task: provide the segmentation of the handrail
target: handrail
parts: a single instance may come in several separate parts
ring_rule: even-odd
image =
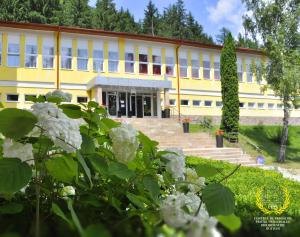
[[[178,117],[178,121],[181,122],[183,119],[188,117],[188,116],[183,114],[180,112],[179,111],[176,106],[171,106],[173,107],[169,107],[170,111],[170,115],[173,119],[174,118]]]

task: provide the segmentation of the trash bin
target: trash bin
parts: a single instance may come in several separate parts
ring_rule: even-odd
[[[189,123],[182,123],[183,125],[183,132],[185,133],[189,133]]]
[[[122,113],[123,112],[119,111],[118,110],[117,117],[121,118],[122,114]]]
[[[162,110],[162,118],[166,118],[165,114],[165,110]]]
[[[223,135],[216,135],[216,147],[218,148],[222,148],[223,146]]]
[[[165,112],[165,118],[170,118],[170,109],[166,109],[164,110]]]

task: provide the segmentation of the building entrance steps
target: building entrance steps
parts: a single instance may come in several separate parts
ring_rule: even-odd
[[[248,155],[244,153],[242,149],[238,148],[231,148],[227,147],[221,148],[216,148],[216,143],[215,138],[208,134],[203,132],[195,133],[183,133],[182,125],[178,121],[174,119],[146,118],[122,118],[122,121],[132,124],[133,127],[150,137],[150,138],[159,142],[159,148],[164,149],[175,147],[183,150],[184,154],[190,156],[196,156],[216,160],[224,161],[237,164],[241,164],[245,166],[257,166],[256,162]]]

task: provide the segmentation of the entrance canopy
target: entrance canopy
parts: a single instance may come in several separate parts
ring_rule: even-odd
[[[99,87],[113,86],[120,87],[135,88],[160,90],[161,89],[171,89],[172,87],[172,82],[166,79],[164,80],[158,80],[142,79],[138,79],[118,78],[113,78],[109,77],[97,76],[88,83],[87,88],[89,90],[94,87],[101,86]]]

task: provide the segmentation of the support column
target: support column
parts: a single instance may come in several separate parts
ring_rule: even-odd
[[[96,102],[99,102],[97,103],[101,106],[103,104],[102,95],[102,88],[100,87],[95,87],[94,98]]]
[[[159,118],[163,117],[161,115],[161,93],[159,90],[157,93],[157,117]]]
[[[169,89],[164,89],[164,107],[169,107],[170,106],[169,99]]]

